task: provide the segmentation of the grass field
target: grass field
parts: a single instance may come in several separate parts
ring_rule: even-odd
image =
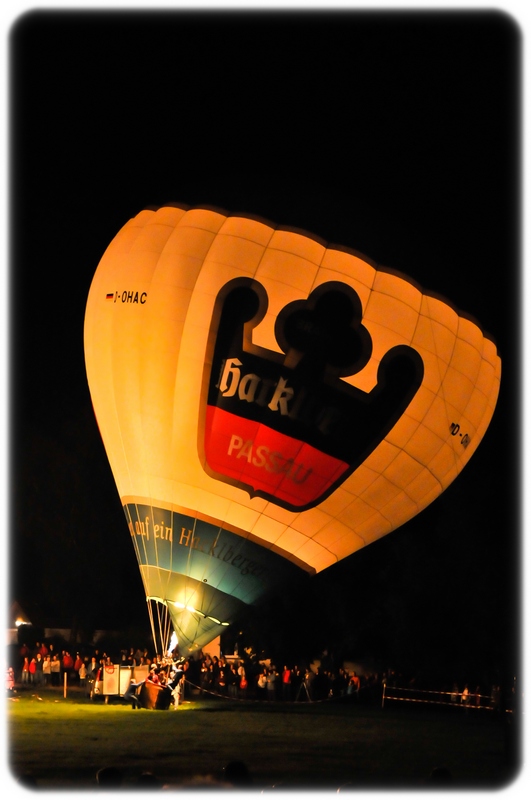
[[[382,709],[376,705],[328,703],[248,703],[201,699],[188,701],[175,711],[133,710],[116,698],[105,705],[102,699],[95,701],[73,692],[65,699],[60,689],[43,691],[38,695],[28,690],[7,701],[8,765],[13,777],[29,776],[39,789],[96,789],[96,772],[101,766],[116,766],[122,770],[125,788],[133,787],[143,771],[152,771],[163,784],[178,786],[196,775],[217,777],[230,760],[243,760],[251,772],[254,788],[309,789],[435,789],[428,779],[434,767],[445,765],[452,773],[454,789],[499,789],[510,784],[517,772],[507,747],[506,724],[488,714],[465,714],[463,709],[414,708],[403,705]]]

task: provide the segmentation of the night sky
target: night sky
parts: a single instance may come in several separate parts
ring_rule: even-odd
[[[279,224],[308,230],[330,243],[350,246],[380,265],[402,271],[427,290],[443,295],[495,338],[502,361],[502,388],[493,421],[472,461],[443,495],[404,527],[313,579],[311,586],[289,591],[262,620],[285,644],[312,634],[318,647],[339,648],[431,665],[446,662],[513,671],[518,660],[520,520],[519,516],[520,134],[520,33],[509,17],[499,12],[252,12],[33,12],[19,19],[10,36],[10,339],[10,598],[67,627],[127,627],[148,623],[143,588],[121,506],[92,411],[84,365],[83,322],[88,289],[102,254],[120,228],[143,208],[172,201],[258,215]]]

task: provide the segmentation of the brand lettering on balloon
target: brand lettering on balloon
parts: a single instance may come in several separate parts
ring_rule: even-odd
[[[202,546],[199,537],[194,536],[192,529],[186,530],[183,526],[181,533],[179,544],[186,546],[215,557],[239,569],[241,575],[251,574],[257,578],[264,574],[265,568],[254,561],[235,552],[235,547],[231,544],[219,542],[219,535],[215,537],[209,545]]]
[[[129,529],[132,536],[136,535],[144,537],[149,541],[150,535],[152,539],[159,539],[171,542],[173,541],[173,533],[172,528],[164,525],[164,523],[158,524],[154,524],[151,528],[150,523],[150,518],[146,516],[144,520],[135,520],[135,522],[129,521],[128,524]]]
[[[311,508],[332,493],[372,452],[400,418],[422,384],[424,365],[416,350],[403,344],[392,348],[381,358],[375,388],[365,393],[342,379],[362,371],[372,354],[372,338],[362,322],[362,303],[353,288],[340,282],[325,283],[315,289],[306,300],[292,301],[281,310],[275,324],[275,335],[282,353],[261,348],[252,342],[252,332],[266,314],[268,299],[263,285],[251,279],[237,279],[226,284],[217,297],[211,330],[212,358],[206,358],[205,379],[208,383],[208,398],[203,413],[203,465],[208,474],[293,511]]]
[[[225,541],[221,541],[219,532],[211,538],[207,536],[206,542],[195,534],[193,529],[182,525],[176,541],[177,545],[214,557],[237,569],[242,576],[250,575],[257,578],[262,577],[267,571],[266,567],[255,559],[250,558],[238,552],[237,546],[231,541],[226,541],[227,534],[224,530]],[[172,522],[169,526],[164,520],[155,521],[148,516],[139,519],[131,508],[126,507],[126,518],[131,535],[145,538],[146,542],[157,540],[173,543],[173,515],[167,511]],[[162,558],[161,551],[158,556]]]
[[[271,452],[267,446],[263,445],[254,448],[252,440],[244,441],[240,436],[233,434],[230,441],[228,451],[228,456],[235,455],[236,459],[244,458],[250,463],[257,467],[262,468],[271,473],[283,473],[291,480],[296,483],[302,483],[308,478],[312,471],[312,467],[306,468],[304,465],[295,463],[292,458],[288,459],[278,452]]]

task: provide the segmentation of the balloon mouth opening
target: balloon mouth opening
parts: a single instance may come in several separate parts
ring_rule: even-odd
[[[159,597],[149,596],[145,599],[160,603],[167,607],[170,605],[180,610],[186,610],[193,614],[195,614],[204,619],[208,619],[216,624],[227,628],[231,623],[226,621],[222,621],[212,616],[206,614],[195,608],[190,605],[187,605],[178,601],[168,601]]]

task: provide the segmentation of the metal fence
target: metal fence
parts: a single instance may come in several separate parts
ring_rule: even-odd
[[[475,693],[470,693],[455,691],[423,690],[416,688],[407,688],[384,685],[382,693],[382,708],[389,702],[400,702],[446,706],[477,711],[490,711],[499,710],[499,699],[495,696],[488,696]]]

